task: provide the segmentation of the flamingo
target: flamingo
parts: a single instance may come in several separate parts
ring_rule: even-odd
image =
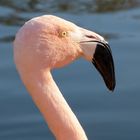
[[[53,69],[60,68],[70,63],[76,59],[82,57],[89,61],[93,63],[96,68],[102,76],[105,83],[109,90],[113,91],[115,87],[115,76],[113,59],[110,47],[103,37],[96,33],[85,29],[80,27],[69,21],[63,19],[59,17],[51,15],[44,15],[37,17],[33,18],[25,23],[20,29],[17,33],[13,44],[14,48],[14,60],[21,79],[39,110],[47,123],[49,128],[54,135],[57,140],[86,140],[88,139],[81,125],[66,101],[63,96],[52,77],[51,72]]]

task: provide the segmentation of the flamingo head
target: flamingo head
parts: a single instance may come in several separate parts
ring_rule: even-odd
[[[45,15],[46,16],[37,17],[32,19],[25,23],[21,29],[17,33],[14,43],[14,57],[17,68],[21,76],[24,73],[31,73],[34,71],[48,68],[51,69],[61,67],[67,64],[80,57],[84,57],[87,60],[93,63],[96,68],[102,76],[105,82],[105,83],[109,90],[114,90],[115,86],[115,78],[114,65],[111,50],[108,44],[103,37],[96,33],[82,28],[70,22],[55,16]]]

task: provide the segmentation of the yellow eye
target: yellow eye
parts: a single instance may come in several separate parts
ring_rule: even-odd
[[[61,33],[62,37],[66,37],[67,36],[67,32],[65,31],[64,31]]]

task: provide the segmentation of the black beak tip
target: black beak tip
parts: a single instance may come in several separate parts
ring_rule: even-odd
[[[93,58],[92,62],[96,68],[102,76],[105,83],[108,89],[113,92],[115,88],[116,82],[115,78],[115,74],[114,63],[112,55],[111,50],[108,44],[99,43],[99,45],[98,43],[93,57]]]
[[[109,84],[106,84],[107,88],[112,92],[114,91],[116,84],[114,80],[111,80],[114,82],[109,82]]]

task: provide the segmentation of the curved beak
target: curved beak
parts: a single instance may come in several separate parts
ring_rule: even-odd
[[[108,44],[105,44],[100,42],[98,43],[97,44],[94,55],[93,54],[92,62],[96,68],[102,76],[106,85],[107,86],[109,90],[113,91],[115,87],[116,82],[115,77],[115,75],[114,64],[112,55],[111,50]]]
[[[114,90],[116,82],[115,77],[115,72],[113,59],[112,54],[110,47],[106,41],[99,35],[93,32],[94,34],[94,36],[92,36],[93,34],[89,36],[86,35],[86,38],[80,42],[81,47],[85,58],[88,60],[90,60],[99,72],[101,75],[108,89],[112,91]]]

